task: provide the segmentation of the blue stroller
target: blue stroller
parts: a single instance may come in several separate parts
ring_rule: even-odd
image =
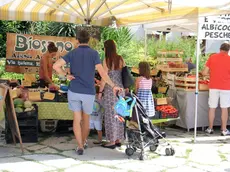
[[[165,134],[164,132],[160,133],[156,127],[152,124],[150,119],[148,117],[145,112],[145,110],[142,104],[136,95],[132,93],[128,93],[124,98],[120,96],[118,101],[114,107],[119,116],[123,118],[125,123],[125,136],[127,143],[125,153],[126,151],[126,155],[131,156],[138,150],[140,151],[139,158],[140,160],[144,160],[144,149],[148,146],[151,152],[155,152],[159,144],[159,139],[164,139],[168,145],[166,149],[165,148],[165,152],[167,156],[171,156],[175,154],[175,150],[172,147],[164,138],[165,138]]]

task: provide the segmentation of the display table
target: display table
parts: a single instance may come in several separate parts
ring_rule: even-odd
[[[41,120],[51,119],[56,120],[73,120],[73,113],[68,108],[68,103],[54,102],[35,102],[38,106],[38,119]],[[0,112],[0,121],[4,119],[4,113],[2,112]]]
[[[38,106],[38,119],[41,120],[49,119],[60,120],[73,120],[73,112],[68,109],[68,103],[54,102],[35,102]]]
[[[193,91],[187,92],[189,91],[184,91],[180,90],[170,89],[168,92],[169,96],[173,98],[172,104],[179,110],[179,115],[180,119],[176,121],[176,125],[183,128],[187,129],[189,132],[189,129],[193,129],[194,128],[195,120],[195,92]],[[209,108],[208,103],[209,92],[207,91],[201,91],[203,92],[199,92],[198,101],[198,110],[197,123],[197,127],[208,127],[208,112]],[[221,109],[217,107],[216,111],[216,115],[214,123],[214,126],[220,126],[221,124]],[[230,121],[228,121],[228,124],[230,124]]]

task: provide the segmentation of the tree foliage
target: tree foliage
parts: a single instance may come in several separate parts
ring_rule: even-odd
[[[75,32],[76,24],[67,23],[63,23],[51,22],[48,27],[48,35],[55,36],[71,37],[75,37],[76,35],[76,30]]]
[[[7,33],[14,33],[27,34],[46,35],[48,30],[48,27],[49,23],[47,22],[38,22],[20,21],[0,21],[0,31],[1,29],[0,38],[0,58],[5,57],[6,57],[6,43]]]
[[[149,39],[147,43],[147,58],[145,57],[144,48],[144,41],[140,41],[134,40],[129,28],[125,27],[116,28],[110,27],[102,27],[101,32],[101,38],[100,42],[91,41],[93,46],[99,53],[103,60],[104,57],[104,53],[102,50],[104,41],[111,39],[115,41],[116,43],[118,54],[121,55],[129,66],[137,66],[140,60],[146,60],[150,61],[153,65],[156,63],[157,53],[160,50],[180,50],[184,52],[184,58],[188,57],[192,57],[195,63],[195,53],[196,39],[179,39],[173,42],[169,42],[162,40]],[[37,22],[15,21],[0,21],[0,31],[1,29],[0,38],[0,57],[6,57],[6,32],[27,34],[46,35],[55,36],[72,37],[76,37],[76,24],[65,23],[49,22]],[[202,57],[200,62],[202,67],[205,62],[207,57]]]

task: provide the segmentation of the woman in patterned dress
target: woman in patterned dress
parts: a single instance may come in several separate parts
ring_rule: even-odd
[[[155,114],[155,110],[153,98],[151,89],[152,87],[153,82],[150,75],[150,67],[148,62],[140,62],[139,64],[139,68],[140,78],[139,76],[136,80],[135,88],[136,86],[137,95],[140,100],[142,103],[146,111],[146,113],[148,116],[149,117],[153,117]]]
[[[102,91],[104,94],[103,99],[105,112],[104,113],[105,130],[106,138],[109,142],[108,144],[102,145],[102,147],[107,148],[114,149],[121,146],[121,140],[123,140],[124,136],[124,124],[115,118],[116,113],[114,109],[114,106],[118,99],[117,98],[113,93],[112,88],[111,88],[103,81],[102,80],[100,87],[98,98],[100,100],[102,96]],[[105,70],[109,73],[108,74],[113,82],[118,86],[122,88],[123,88],[121,71],[122,71],[123,66],[125,66],[125,64],[123,58],[117,54],[116,50],[116,46],[113,40],[108,40],[104,42],[105,59],[103,62],[103,66]]]

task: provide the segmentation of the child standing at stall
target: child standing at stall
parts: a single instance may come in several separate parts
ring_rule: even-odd
[[[96,85],[96,90],[97,94],[95,99],[93,108],[93,112],[90,117],[90,130],[92,130],[96,129],[98,134],[98,140],[92,143],[97,144],[101,144],[102,142],[102,125],[103,111],[102,102],[97,99],[98,94],[99,90]],[[97,85],[100,83],[95,84]]]
[[[135,84],[135,89],[137,93],[138,98],[139,98],[143,105],[146,111],[146,113],[150,118],[154,116],[155,115],[155,111],[154,102],[151,89],[152,87],[153,82],[150,75],[150,66],[148,62],[140,62],[139,65],[139,71],[140,77],[137,78]]]

